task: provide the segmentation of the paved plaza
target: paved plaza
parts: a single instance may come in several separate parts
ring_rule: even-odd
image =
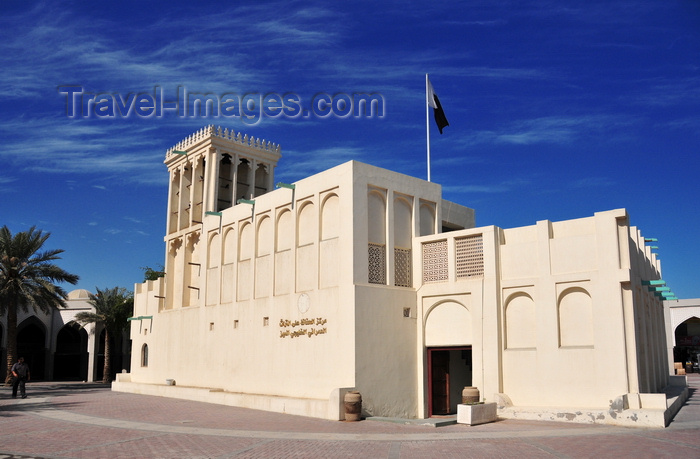
[[[689,374],[690,398],[666,429],[625,428],[611,426],[513,420],[505,420],[477,426],[453,425],[438,427],[366,420],[355,422],[331,421],[167,398],[112,392],[104,385],[77,383],[29,383],[27,389],[28,399],[12,399],[10,387],[0,388],[0,458],[355,458],[545,458],[700,458],[700,374]]]

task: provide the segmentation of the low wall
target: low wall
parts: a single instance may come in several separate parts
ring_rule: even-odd
[[[343,398],[345,393],[353,388],[342,388],[334,390],[327,399],[304,399],[256,394],[234,393],[215,388],[190,387],[174,385],[168,385],[165,381],[161,384],[131,383],[129,374],[117,374],[117,380],[112,383],[112,391],[181,399],[261,410],[333,420],[344,420]]]
[[[512,406],[508,397],[503,394],[495,394],[498,402],[498,416],[502,418],[543,421],[565,421],[569,422],[605,424],[633,427],[647,427],[664,428],[669,424],[688,398],[688,389],[684,384],[685,380],[672,381],[663,394],[626,394],[620,398],[619,408],[601,409],[593,409],[526,407]]]

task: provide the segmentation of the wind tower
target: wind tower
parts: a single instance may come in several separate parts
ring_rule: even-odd
[[[168,212],[166,238],[166,291],[162,308],[168,309],[196,304],[199,297],[199,279],[201,271],[198,246],[204,216],[209,212],[221,212],[235,205],[239,199],[252,199],[274,189],[274,169],[281,156],[280,145],[210,125],[190,135],[166,152],[165,162],[169,172]]]

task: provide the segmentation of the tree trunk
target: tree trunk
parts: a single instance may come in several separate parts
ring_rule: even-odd
[[[10,385],[12,376],[11,369],[14,364],[17,360],[17,305],[9,304],[7,310],[7,371],[5,381],[5,385]]]
[[[109,332],[105,327],[105,338],[104,357],[103,378],[102,382],[106,384],[111,382],[111,353],[110,336]]]

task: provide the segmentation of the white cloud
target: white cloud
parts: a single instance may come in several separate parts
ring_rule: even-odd
[[[445,193],[456,194],[466,194],[489,193],[487,194],[496,193],[502,193],[511,191],[510,187],[504,184],[496,184],[492,185],[465,185],[443,186],[443,190]]]
[[[633,118],[610,115],[591,115],[565,116],[550,116],[516,121],[506,124],[499,131],[485,130],[473,132],[463,137],[462,141],[465,145],[490,144],[510,144],[523,145],[546,144],[569,144],[583,136],[598,135],[603,133],[615,126],[628,125],[634,122]]]
[[[342,27],[327,27],[327,20],[335,13],[321,8],[306,8],[291,14],[296,9],[281,2],[276,6],[243,7],[209,13],[200,13],[196,19],[197,27],[191,27],[194,20],[191,15],[171,16],[167,11],[152,22],[149,27],[127,25],[104,18],[91,17],[46,3],[19,15],[6,16],[0,25],[11,31],[0,44],[0,53],[7,56],[18,56],[0,65],[0,96],[22,98],[38,97],[46,94],[48,88],[70,84],[84,84],[87,90],[101,92],[147,91],[157,84],[166,87],[184,85],[200,90],[219,92],[252,90],[262,83],[270,83],[275,72],[265,70],[269,55],[304,55],[311,60],[316,49],[325,50],[334,43]],[[259,54],[251,56],[245,50],[254,45]],[[270,16],[268,11],[278,11],[278,15]],[[15,27],[20,24],[32,24],[27,27]],[[158,37],[177,37],[165,40]],[[203,82],[207,86],[197,88]]]
[[[512,178],[512,179],[490,184],[475,184],[453,185],[443,185],[443,190],[445,193],[456,194],[486,194],[512,192],[516,190],[520,190],[531,187],[534,179],[526,178]]]
[[[96,175],[104,177],[119,177],[122,181],[144,183],[161,183],[167,180],[160,165],[164,156],[165,149],[155,127],[136,127],[115,122],[93,122],[78,120],[45,118],[41,119],[17,119],[0,124],[0,133],[6,140],[0,152],[2,160],[13,164],[21,170],[48,173],[74,173]],[[19,133],[41,133],[33,135],[15,135]],[[104,185],[98,184],[94,188],[105,189]]]
[[[570,186],[574,188],[605,188],[610,187],[616,185],[615,181],[607,177],[589,177],[577,180],[570,183]]]

